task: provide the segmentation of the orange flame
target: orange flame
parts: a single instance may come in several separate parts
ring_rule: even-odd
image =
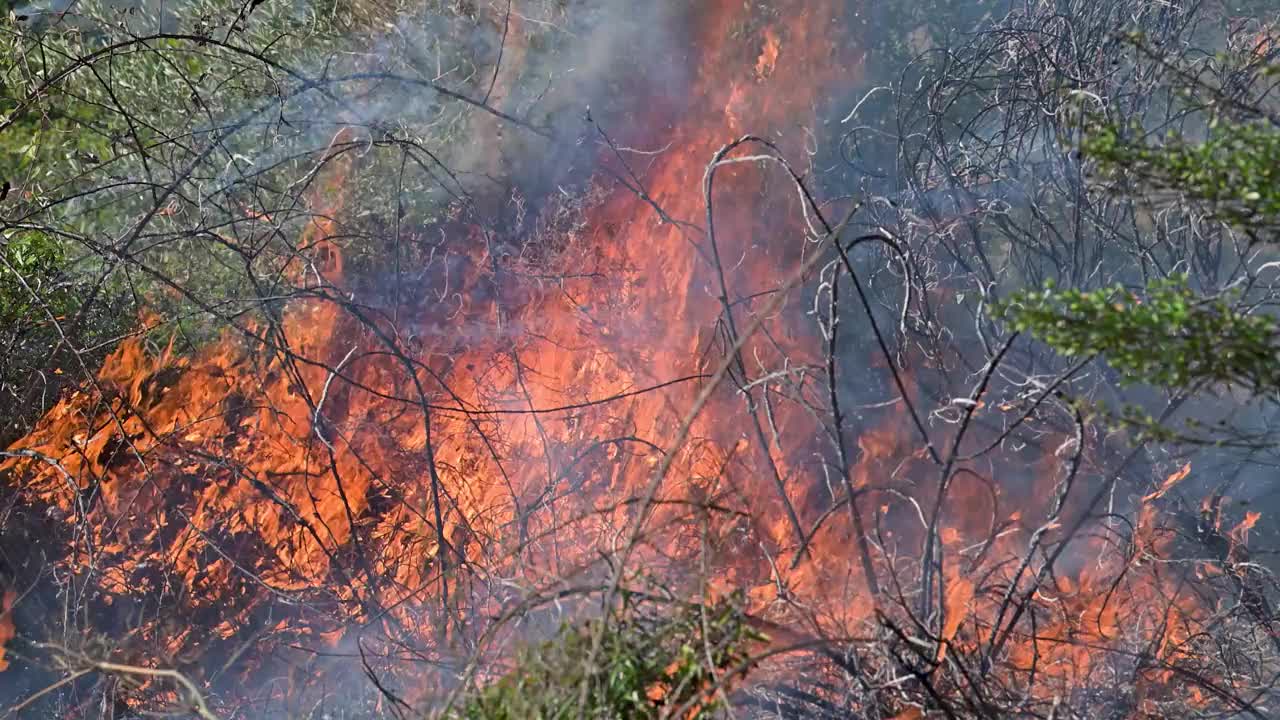
[[[13,619],[13,608],[17,599],[17,592],[8,589],[0,598],[0,673],[9,668],[9,662],[5,659],[6,649],[6,644],[16,636],[16,626]]]
[[[764,33],[764,45],[755,65],[755,72],[757,77],[762,80],[767,79],[773,72],[777,65],[780,49],[780,41],[773,27],[768,27]]]
[[[1177,484],[1188,476],[1191,470],[1191,465],[1188,461],[1180,469],[1169,475],[1156,491],[1143,497],[1143,502],[1150,502],[1163,496]]]

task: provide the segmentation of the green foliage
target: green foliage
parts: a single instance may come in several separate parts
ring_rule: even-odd
[[[1201,298],[1187,286],[1185,276],[1153,283],[1142,296],[1119,287],[1089,291],[1052,287],[1018,292],[995,310],[1017,330],[1031,333],[1067,357],[1101,355],[1131,383],[1146,383],[1187,391],[1218,383],[1242,386],[1255,393],[1280,393],[1280,365],[1277,361],[1277,323],[1269,316],[1244,312],[1225,298]]]
[[[0,265],[0,322],[7,323],[16,322],[34,310],[32,292],[37,293],[54,314],[65,314],[75,304],[67,288],[58,283],[58,276],[65,262],[65,254],[62,246],[43,234],[29,233],[14,236],[0,248],[0,256],[4,257]]]
[[[109,299],[115,293],[107,292],[91,304],[92,277],[78,271],[64,244],[39,231],[11,232],[0,242],[0,447],[6,446],[24,432],[32,421],[44,412],[78,367],[80,359],[94,367],[109,346],[111,339],[124,333],[132,318],[119,312]]]
[[[285,297],[301,263],[296,243],[315,212],[327,213],[332,199],[308,192],[322,172],[317,163],[342,126],[356,127],[342,152],[360,156],[361,173],[344,186],[342,230],[349,267],[375,277],[390,261],[395,226],[374,219],[400,216],[399,226],[422,228],[440,211],[438,169],[418,147],[434,145],[461,128],[465,107],[427,91],[406,94],[404,84],[376,80],[320,82],[314,78],[385,72],[412,78],[436,78],[445,62],[457,77],[477,78],[475,20],[462,17],[444,0],[409,5],[400,0],[245,3],[234,0],[149,1],[81,0],[72,14],[0,17],[0,181],[10,188],[0,206],[0,226],[38,227],[69,256],[80,258],[68,283],[95,285],[99,276],[110,275],[104,287],[128,292],[118,297],[94,296],[107,304],[142,304],[163,317],[184,317],[184,337],[196,340],[214,336],[227,315],[261,307],[262,296]],[[397,262],[410,266],[414,258],[396,256]]]
[[[1175,191],[1208,204],[1220,218],[1237,225],[1257,229],[1280,229],[1280,129],[1264,121],[1244,123],[1220,122],[1211,126],[1207,139],[1201,142],[1190,142],[1176,135],[1159,145],[1128,142],[1124,138],[1139,135],[1139,131],[1131,127],[1128,133],[1113,125],[1100,126],[1084,140],[1082,151],[1108,171],[1133,173],[1146,181],[1150,188]]]
[[[607,618],[563,627],[553,640],[520,651],[509,674],[475,693],[448,717],[457,720],[513,720],[565,718],[655,718],[682,708],[687,712],[679,717],[706,717],[719,706],[714,686],[748,662],[747,643],[761,638],[746,625],[737,597],[711,606],[657,604],[627,594],[622,608]],[[600,638],[599,652],[591,654],[597,632]]]
[[[1275,240],[1258,234],[1280,231],[1280,111],[1274,97],[1274,78],[1280,76],[1280,66],[1258,50],[1273,41],[1264,32],[1252,40],[1237,43],[1234,50],[1219,53],[1202,65],[1172,60],[1162,48],[1153,47],[1141,33],[1130,33],[1121,39],[1162,76],[1169,104],[1184,119],[1161,138],[1153,138],[1140,118],[1112,118],[1081,106],[1081,120],[1085,133],[1079,148],[1083,156],[1094,164],[1104,178],[1130,178],[1137,182],[1129,188],[1134,195],[1150,197],[1168,191],[1208,207],[1211,217],[1249,231],[1254,240]],[[1207,67],[1216,69],[1216,78],[1206,72]]]
[[[1077,119],[1085,132],[1078,148],[1098,179],[1119,181],[1105,186],[1104,191],[1120,190],[1156,205],[1172,193],[1197,223],[1209,218],[1244,232],[1254,241],[1274,242],[1280,226],[1280,131],[1265,90],[1278,69],[1246,53],[1225,53],[1209,64],[1240,82],[1231,93],[1199,67],[1187,67],[1135,34],[1124,40],[1161,75],[1173,108],[1184,118],[1183,130],[1153,137],[1138,118],[1118,120],[1082,105]],[[1120,285],[1092,290],[1046,287],[1015,292],[994,310],[1016,330],[1030,333],[1065,357],[1101,357],[1119,372],[1125,384],[1144,384],[1184,395],[1225,385],[1273,400],[1280,394],[1280,329],[1274,316],[1236,291],[1201,291],[1192,288],[1186,275],[1173,275],[1135,291]],[[1171,430],[1141,407],[1128,406],[1111,413],[1096,405],[1086,409],[1102,413],[1135,433],[1137,441],[1176,442],[1199,441],[1200,425],[1188,420],[1187,432]],[[1219,443],[1223,428],[1214,428]]]

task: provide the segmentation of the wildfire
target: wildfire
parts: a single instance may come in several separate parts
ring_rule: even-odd
[[[651,117],[652,128],[674,127],[670,151],[656,157],[645,176],[646,198],[621,188],[589,207],[587,230],[537,258],[547,282],[515,273],[477,228],[450,240],[452,296],[399,328],[344,301],[345,272],[338,220],[316,221],[300,236],[295,279],[310,291],[289,303],[273,327],[249,324],[189,358],[147,351],[141,338],[128,339],[106,360],[93,384],[69,393],[15,449],[30,455],[5,462],[31,501],[60,508],[75,542],[64,564],[79,573],[93,566],[108,603],[143,597],[172,597],[194,624],[179,632],[145,624],[139,631],[179,657],[218,637],[228,650],[249,639],[276,649],[307,640],[333,647],[371,626],[415,638],[438,661],[454,646],[475,644],[487,619],[508,612],[522,592],[592,575],[634,519],[634,504],[665,451],[728,327],[718,269],[740,321],[762,306],[744,298],[767,297],[813,247],[804,237],[794,193],[767,192],[778,177],[751,165],[727,168],[716,195],[720,269],[708,264],[707,238],[655,217],[651,201],[675,219],[699,220],[706,210],[697,191],[707,160],[740,127],[780,128],[810,117],[816,94],[836,72],[835,43],[819,29],[838,26],[835,3],[800,3],[780,21],[732,40],[725,31],[741,10],[738,3],[712,2],[693,12],[700,74],[688,92],[697,102],[677,117]],[[940,614],[915,630],[939,666],[958,650],[1039,669],[1034,694],[1063,695],[1106,671],[1103,648],[1123,637],[1153,640],[1152,657],[1165,662],[1181,654],[1209,613],[1180,580],[1159,568],[1172,543],[1153,505],[1191,472],[1188,464],[1144,498],[1143,521],[1122,553],[1116,535],[1096,534],[1066,554],[1076,572],[1018,563],[1032,541],[1047,545],[1068,522],[1048,502],[1068,471],[1065,458],[1028,451],[953,477],[938,505],[919,483],[937,475],[901,402],[858,429],[848,499],[811,459],[830,453],[810,409],[773,400],[789,386],[815,382],[802,368],[819,367],[823,342],[787,309],[746,344],[738,390],[718,393],[679,452],[645,536],[639,565],[679,586],[701,566],[712,594],[745,589],[758,615],[818,636],[848,637],[885,610],[853,555],[858,539],[842,503],[857,502],[875,538],[873,564],[883,587],[920,569],[891,559],[921,544],[929,514],[938,515]],[[345,180],[361,172],[356,162],[330,161],[311,198],[320,218],[341,216]],[[0,620],[0,651],[13,632],[9,593]],[[1030,487],[993,486],[981,474],[1017,477]],[[1177,679],[1143,674],[1153,697]],[[1034,630],[1011,611],[1011,600],[1025,600]],[[1229,532],[1242,544],[1256,515]],[[608,276],[583,275],[582,267],[610,267]],[[918,708],[898,708],[898,718],[923,718]],[[753,392],[749,382],[785,367]],[[711,505],[735,510],[711,516]]]

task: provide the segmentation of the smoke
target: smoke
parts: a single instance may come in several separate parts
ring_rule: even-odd
[[[279,113],[290,122],[271,142],[245,151],[258,167],[305,147],[323,148],[340,125],[361,128],[371,143],[388,135],[429,141],[440,169],[465,180],[464,190],[475,191],[498,182],[522,187],[527,194],[536,194],[575,178],[579,184],[591,175],[601,145],[596,124],[622,139],[643,128],[642,120],[655,103],[678,103],[688,89],[692,70],[679,54],[686,45],[680,20],[692,12],[683,2],[630,3],[619,0],[576,0],[572,2],[493,2],[469,14],[428,3],[422,11],[406,13],[365,41],[367,49],[358,52],[320,53],[299,69],[305,77],[320,78],[320,88],[283,99]],[[325,84],[323,79],[361,76],[362,80]],[[460,189],[448,182],[442,182],[450,193]],[[227,184],[245,179],[233,174]]]

